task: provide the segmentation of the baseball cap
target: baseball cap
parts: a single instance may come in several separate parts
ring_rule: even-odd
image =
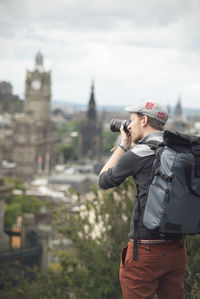
[[[148,116],[157,120],[164,124],[167,122],[168,116],[168,112],[166,108],[162,105],[159,103],[155,101],[150,101],[146,100],[148,101],[142,101],[137,104],[130,106],[125,108],[125,110],[131,113],[131,112],[140,113]]]

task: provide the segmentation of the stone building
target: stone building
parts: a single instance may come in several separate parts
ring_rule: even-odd
[[[94,89],[94,83],[92,83],[91,90],[90,99],[89,101],[87,113],[85,121],[83,121],[80,132],[79,141],[79,159],[81,160],[85,159],[96,160],[100,160],[102,152],[102,127],[100,121],[98,120],[96,108]]]
[[[0,82],[0,94],[3,95],[7,94],[12,95],[12,87],[11,83],[5,81],[1,81],[3,82]]]
[[[23,112],[23,102],[18,96],[13,94],[12,90],[12,86],[10,82],[2,81],[0,83],[0,113],[10,113]]]
[[[51,73],[44,70],[43,61],[43,57],[41,53],[37,53],[35,60],[35,69],[32,71],[27,71],[26,75],[25,88],[24,113],[19,117],[13,118],[12,127],[11,149],[12,149],[10,160],[16,164],[13,175],[26,179],[33,178],[33,176],[40,173],[44,173],[48,174],[55,164],[56,157],[55,156],[57,137],[57,132],[55,124],[51,121],[51,111],[50,107],[51,95]]]

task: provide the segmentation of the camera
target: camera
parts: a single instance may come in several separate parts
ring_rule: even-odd
[[[122,124],[124,126],[124,130],[127,134],[128,132],[129,134],[128,127],[130,123],[130,121],[128,120],[112,119],[110,124],[110,128],[112,132],[120,132],[120,128]]]

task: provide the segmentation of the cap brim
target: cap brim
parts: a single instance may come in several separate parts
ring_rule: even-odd
[[[141,108],[142,107],[138,107],[138,105],[133,105],[135,106],[129,106],[125,108],[125,111],[130,112],[136,112],[134,113],[140,112]]]

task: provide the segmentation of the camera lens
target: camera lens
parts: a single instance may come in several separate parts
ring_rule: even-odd
[[[120,128],[123,123],[124,129],[124,130],[127,134],[129,132],[128,130],[128,126],[130,123],[130,121],[128,120],[112,119],[111,123],[110,124],[110,128],[112,132],[120,132]]]

